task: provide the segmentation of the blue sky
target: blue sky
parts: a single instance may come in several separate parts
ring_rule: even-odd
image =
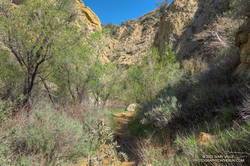
[[[157,7],[157,3],[163,1],[161,0],[83,0],[85,4],[91,8],[98,16],[103,24],[111,23],[116,24],[120,24],[120,23],[128,20],[137,18],[156,8]],[[173,0],[169,0],[169,2],[171,1]]]

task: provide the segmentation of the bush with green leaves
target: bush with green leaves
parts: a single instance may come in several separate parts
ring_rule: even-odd
[[[112,37],[117,38],[119,37],[117,32],[119,28],[117,25],[110,23],[106,24],[105,23],[104,27]]]
[[[180,65],[175,58],[175,54],[170,47],[166,47],[166,51],[164,55],[160,56],[155,48],[151,49],[148,54],[140,65],[131,66],[126,72],[124,83],[124,92],[122,95],[127,103],[140,102],[151,101],[157,96],[160,91],[169,86],[171,86],[178,82],[184,73],[180,67]]]
[[[121,72],[117,64],[113,63],[108,63],[104,64],[99,62],[96,62],[91,69],[89,73],[90,75],[90,79],[88,84],[88,88],[90,92],[94,99],[96,105],[100,104],[104,106],[110,98],[116,99],[117,90],[118,92],[120,88],[120,78]]]
[[[90,75],[90,71],[94,65],[96,56],[92,48],[86,45],[70,45],[71,49],[67,50],[70,52],[65,52],[65,50],[51,61],[50,65],[48,69],[48,73],[47,81],[54,84],[55,88],[51,88],[50,92],[54,97],[55,101],[60,101],[60,103],[73,102],[77,102],[81,103],[87,96],[87,90],[88,82],[92,79]]]
[[[236,18],[236,19],[239,18],[250,17],[250,11],[249,7],[250,3],[249,0],[230,0],[229,3],[230,9],[227,14],[230,16],[232,16]]]
[[[22,1],[22,5],[16,6],[8,0],[3,0],[0,5],[0,25],[1,47],[3,44],[4,53],[1,48],[1,54],[8,54],[8,60],[12,60],[13,65],[8,63],[3,66],[7,68],[2,69],[2,64],[0,70],[9,71],[10,75],[13,72],[15,76],[9,82],[13,82],[18,84],[19,94],[25,96],[23,103],[27,103],[30,98],[35,87],[40,85],[45,87],[49,92],[49,86],[46,85],[47,82],[51,82],[51,77],[55,75],[58,76],[58,73],[64,70],[60,78],[67,78],[65,74],[69,69],[72,73],[68,74],[73,77],[71,80],[75,80],[77,83],[83,81],[77,76],[81,76],[84,70],[82,66],[87,66],[88,58],[90,58],[89,53],[90,42],[88,43],[86,32],[84,31],[76,25],[76,13],[74,3],[69,0],[55,1],[29,0]],[[72,90],[66,86],[68,91]],[[57,70],[61,66],[62,70]],[[56,81],[60,89],[60,84]],[[0,74],[4,74],[4,72],[0,72]],[[13,79],[18,79],[18,82]],[[2,55],[1,58],[5,58]]]
[[[232,158],[234,159],[239,158],[244,159],[244,163],[232,162],[232,164],[249,165],[250,162],[249,157],[249,151],[250,145],[249,141],[250,137],[250,126],[248,121],[246,124],[242,125],[236,123],[234,127],[229,129],[224,130],[218,129],[210,129],[210,132],[212,132],[216,138],[212,143],[207,146],[200,146],[197,141],[196,135],[194,132],[188,133],[185,135],[179,135],[176,140],[174,145],[181,153],[176,157],[171,158],[167,161],[174,164],[172,165],[182,165],[186,164],[193,165],[199,165],[199,162],[194,162],[195,159],[202,159],[202,155],[211,155],[236,156]],[[213,161],[205,163],[208,164],[215,165],[219,163]],[[206,126],[207,129],[211,126]],[[220,124],[217,125],[220,126]]]
[[[238,114],[239,121],[244,121],[242,122],[247,121],[249,121],[250,119],[250,97],[248,93],[250,92],[248,92],[246,96],[245,94],[244,100],[242,104],[238,109],[239,110],[237,114]],[[249,87],[247,87],[247,90],[249,90]]]
[[[2,48],[0,43],[0,99],[6,100],[7,99],[13,99],[18,98],[19,94],[23,93],[22,92],[21,90],[23,85],[23,80],[24,76],[21,69],[16,62],[16,61],[4,47],[3,45]]]
[[[95,155],[96,151],[102,142],[99,141],[107,138],[98,133],[99,129],[96,127],[96,120],[90,124],[80,122],[71,118],[63,112],[58,112],[49,106],[43,106],[43,108],[38,108],[29,113],[29,117],[25,112],[16,119],[8,121],[16,125],[10,128],[5,128],[4,125],[0,128],[1,132],[0,136],[1,140],[0,147],[0,162],[3,161],[9,163],[5,165],[19,165],[24,162],[28,165],[61,165],[75,161],[79,158],[86,157],[92,157]]]
[[[177,98],[175,97],[168,97],[167,99],[161,100],[162,102],[154,108],[150,109],[150,110],[145,112],[141,121],[142,124],[150,125],[160,129],[166,127],[166,126],[169,122],[175,115],[180,108],[180,106],[177,101]]]

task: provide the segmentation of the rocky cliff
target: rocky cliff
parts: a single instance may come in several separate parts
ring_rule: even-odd
[[[124,65],[128,65],[133,64],[139,61],[145,56],[147,51],[152,45],[154,41],[155,35],[158,29],[160,21],[160,14],[159,10],[155,10],[137,19],[128,21],[119,26],[114,26],[106,25],[111,31],[111,39],[106,44],[105,54],[106,56],[106,60],[111,61],[115,61],[119,63]]]
[[[154,45],[159,49],[160,54],[163,54],[164,52],[165,45],[171,45],[175,51],[177,55],[178,60],[182,61],[183,65],[195,69],[196,71],[200,71],[207,68],[207,63],[220,54],[221,50],[228,47],[232,44],[234,40],[234,36],[233,31],[241,25],[241,21],[238,19],[234,19],[227,14],[230,9],[230,0],[175,0],[171,5],[166,8],[162,15],[160,23],[161,25],[158,31]]]
[[[87,27],[91,30],[100,30],[102,29],[101,22],[97,15],[88,7],[80,0],[73,0],[75,1],[75,5],[77,10],[76,9],[78,16],[78,20],[79,24],[82,22],[86,23],[88,25]]]
[[[243,22],[239,19],[232,18],[225,14],[232,8],[230,3],[236,0],[174,0],[172,4],[163,6],[158,9],[152,11],[139,18],[125,22],[119,26],[110,25],[106,25],[103,27],[110,29],[111,37],[104,36],[102,42],[103,47],[100,53],[103,61],[106,62],[114,61],[124,65],[129,65],[137,63],[147,55],[147,50],[153,46],[158,48],[160,55],[164,54],[165,45],[171,45],[177,55],[177,58],[185,64],[203,68],[206,62],[217,55],[221,49],[234,43],[234,30],[238,29]],[[74,3],[77,15],[77,24],[89,31],[101,30],[102,26],[101,22],[96,14],[80,0],[72,0]],[[236,44],[241,50],[241,58],[242,64],[244,64],[249,61],[247,56],[249,53],[249,25],[245,23],[245,24],[237,34]],[[19,6],[19,0],[15,3]],[[240,65],[242,68],[247,65]]]
[[[218,55],[221,49],[230,45],[234,42],[234,36],[233,31],[239,27],[242,23],[240,19],[234,19],[226,14],[231,8],[230,4],[231,0],[174,0],[172,4],[160,8],[151,12],[140,18],[126,22],[120,26],[116,27],[112,29],[112,40],[108,42],[105,52],[107,59],[111,61],[116,61],[122,64],[133,64],[137,62],[145,56],[148,49],[152,46],[158,48],[160,54],[164,54],[164,49],[166,45],[171,45],[177,54],[177,58],[185,63],[195,66],[200,65],[205,66],[206,61],[208,61],[212,58]]]

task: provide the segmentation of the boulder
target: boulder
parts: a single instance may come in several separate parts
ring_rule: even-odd
[[[120,166],[135,166],[138,165],[134,162],[122,162]]]
[[[249,77],[250,63],[250,19],[248,19],[248,20],[239,30],[236,35],[235,40],[235,44],[240,50],[240,64],[237,69],[236,72],[236,74],[243,75]],[[248,75],[245,75],[246,74]]]
[[[215,138],[216,137],[212,135],[204,132],[200,132],[197,137],[197,141],[199,145],[206,146],[210,145],[214,140]]]
[[[130,104],[127,108],[126,110],[129,111],[133,112],[138,111],[140,106],[138,105],[140,104],[134,103],[132,104]]]
[[[89,30],[95,31],[96,30],[101,30],[102,28],[101,22],[99,18],[89,7],[85,6],[85,4],[80,0],[75,0],[75,3],[78,14],[78,22],[81,27],[83,22],[84,23],[85,23],[89,26],[87,26]]]

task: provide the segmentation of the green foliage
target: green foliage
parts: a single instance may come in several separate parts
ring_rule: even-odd
[[[90,158],[95,157],[98,149],[104,144],[116,147],[110,128],[106,126],[103,122],[96,119],[89,119],[87,112],[83,123],[71,118],[66,113],[57,111],[46,105],[41,108],[34,109],[27,117],[27,114],[23,114],[11,121],[14,125],[7,129],[4,125],[0,127],[0,137],[1,141],[0,146],[0,162],[9,165],[61,165],[77,161],[78,159],[83,157]]]
[[[180,164],[184,164],[185,160],[186,162],[187,160],[190,165],[195,164],[189,159],[195,159],[200,158],[204,155],[234,155],[239,157],[246,156],[249,151],[249,147],[250,145],[248,139],[249,141],[249,123],[246,124],[241,126],[237,124],[236,123],[234,128],[225,130],[218,130],[214,133],[216,138],[216,139],[213,143],[206,147],[202,147],[197,144],[196,141],[197,141],[194,134],[189,134],[185,136],[181,137],[179,137],[176,141],[176,146],[181,149],[183,155],[179,155],[180,161],[184,161],[179,163]],[[243,157],[245,161],[243,165],[248,165],[249,163],[249,158],[247,157]],[[176,162],[174,158],[172,158],[168,161]],[[215,164],[215,163],[211,161],[211,164]]]
[[[180,108],[180,106],[177,102],[177,101],[176,97],[168,97],[167,99],[161,100],[162,103],[144,113],[143,117],[141,121],[142,124],[147,124],[151,126],[153,126],[159,129],[164,128],[175,115]]]
[[[7,63],[1,64],[0,71],[0,96],[16,98],[21,94],[27,98],[27,101],[31,96],[35,88],[35,96],[46,94],[53,103],[72,103],[81,102],[89,99],[88,97],[94,94],[98,99],[106,101],[110,97],[110,93],[113,89],[116,76],[107,74],[116,69],[115,65],[111,64],[104,65],[100,64],[98,55],[101,47],[99,42],[105,31],[101,31],[89,34],[84,29],[84,25],[77,27],[75,5],[71,0],[55,1],[27,0],[20,2],[22,5],[12,9],[12,4],[6,0],[1,5],[0,23],[1,47],[1,60],[7,60]]]
[[[128,130],[130,134],[135,136],[144,138],[148,136],[148,135],[154,131],[154,128],[151,126],[146,124],[142,124],[139,118],[136,118],[134,119],[130,122],[128,126]]]
[[[248,17],[250,16],[250,12],[249,8],[250,2],[247,0],[230,0],[230,10],[226,13],[227,15],[232,17],[232,16],[236,18],[237,19],[248,16]]]
[[[21,93],[20,88],[22,85],[23,78],[24,76],[21,69],[17,64],[14,58],[12,57],[11,57],[9,52],[5,49],[0,47],[0,98],[6,98],[4,99],[11,97],[17,98],[19,93]]]
[[[235,125],[232,129],[227,130],[217,133],[217,138],[218,138],[216,142],[206,149],[204,151],[210,154],[215,154],[221,152],[236,152],[249,153],[250,145],[249,141],[250,137],[249,130],[250,132],[250,125],[249,121],[245,123],[247,124],[242,125],[236,124]],[[245,158],[246,162],[244,162],[249,164],[250,162],[249,158]]]
[[[7,165],[61,165],[71,163],[81,157],[91,158],[95,156],[98,148],[104,144],[111,147],[110,156],[115,156],[117,145],[112,134],[112,130],[101,121],[97,121],[97,117],[103,119],[104,110],[99,111],[93,110],[81,114],[83,123],[70,117],[66,114],[46,106],[21,115],[17,114],[17,120],[8,119],[12,114],[15,106],[27,98],[41,96],[45,90],[51,101],[61,105],[66,105],[70,103],[81,103],[86,100],[93,100],[96,105],[105,105],[110,99],[126,105],[132,103],[146,103],[138,116],[131,121],[128,126],[129,134],[143,138],[147,138],[151,134],[160,138],[162,143],[166,136],[170,135],[174,137],[171,148],[175,150],[175,156],[165,160],[161,153],[164,149],[150,147],[147,151],[151,151],[147,164],[160,165],[192,165],[191,159],[204,154],[214,154],[227,151],[249,151],[249,126],[248,122],[243,127],[238,125],[234,128],[230,128],[237,112],[234,105],[241,103],[238,91],[238,85],[231,75],[240,60],[232,55],[237,55],[237,49],[232,47],[221,50],[219,59],[211,60],[206,71],[197,74],[192,64],[189,72],[181,68],[171,47],[165,47],[165,53],[160,56],[156,49],[152,48],[140,64],[130,66],[126,69],[114,63],[101,63],[99,55],[102,46],[100,42],[104,34],[108,32],[116,36],[117,27],[111,24],[106,26],[109,30],[99,31],[89,35],[81,28],[76,25],[76,13],[72,0],[66,0],[45,1],[39,0],[20,0],[13,2],[21,6],[14,6],[7,0],[3,0],[0,4],[0,118],[0,164]],[[207,147],[199,147],[195,135],[204,130],[215,135],[217,139],[215,143]],[[246,0],[235,1],[231,0],[231,15],[247,17]],[[240,113],[242,117],[248,118],[248,104],[244,103],[245,109],[241,109]],[[125,25],[127,29],[121,37],[125,37],[135,30],[133,26]],[[215,120],[220,124],[217,129],[209,123],[204,122]],[[96,156],[100,161],[107,156]],[[168,5],[163,3],[161,10]],[[170,130],[168,125],[175,128]],[[80,118],[74,114],[74,118]]]
[[[4,100],[0,100],[0,124],[1,126],[1,122],[9,120],[9,118],[13,115],[13,111],[14,111],[17,104],[21,102],[19,101],[22,101],[23,100],[23,96],[19,96],[16,100],[10,100],[12,99]]]
[[[237,112],[235,107],[233,106],[227,106],[229,107],[225,107],[219,110],[219,116],[221,121],[225,123],[229,123],[233,121],[235,119],[236,115]]]
[[[103,26],[105,27],[103,28],[107,29],[108,32],[112,37],[116,38],[119,36],[117,34],[118,26],[114,24],[110,23]]]
[[[109,63],[103,64],[99,62],[98,62],[94,64],[93,67],[90,72],[90,76],[91,78],[89,82],[88,86],[93,95],[95,99],[96,104],[97,103],[102,102],[104,106],[105,105],[109,98],[115,96],[111,96],[116,92],[119,87],[118,81],[119,81],[120,72],[117,65],[114,63]]]
[[[92,143],[87,141],[90,135],[87,135],[83,130],[81,124],[68,118],[64,115],[57,114],[51,111],[47,108],[45,112],[40,110],[35,112],[31,116],[27,122],[20,126],[18,126],[14,129],[15,133],[12,139],[12,145],[16,148],[15,151],[21,154],[36,154],[38,151],[49,158],[45,159],[49,162],[57,162],[55,161],[50,161],[51,159],[54,160],[61,157],[61,160],[71,160],[78,157],[82,156],[86,156],[93,151]]]
[[[68,101],[72,101],[76,102],[77,101],[81,102],[83,96],[86,90],[87,84],[90,78],[89,72],[90,72],[92,65],[93,67],[94,59],[95,57],[92,49],[86,45],[81,44],[83,45],[77,45],[71,46],[72,48],[68,50],[70,52],[65,52],[65,50],[58,56],[53,59],[50,64],[49,69],[50,75],[49,80],[56,85],[57,89],[54,91],[56,97],[57,95],[57,100],[60,100],[61,102]],[[93,55],[92,57],[89,55]]]
[[[135,66],[131,66],[128,70],[124,81],[125,85],[124,84],[125,90],[123,95],[125,100],[127,104],[128,103],[147,101],[153,100],[159,92],[165,88],[174,84],[183,74],[179,64],[176,60],[173,52],[170,47],[166,47],[166,51],[164,55],[159,56],[156,49],[151,49],[148,56],[144,60],[141,65]]]
[[[50,73],[50,69],[55,61],[55,59],[69,59],[70,54],[78,54],[81,58],[85,52],[85,47],[81,48],[80,46],[84,45],[84,34],[79,27],[75,26],[75,14],[73,2],[68,0],[58,1],[54,2],[50,1],[34,0],[27,0],[22,2],[22,5],[14,8],[12,4],[8,1],[4,0],[1,5],[0,23],[1,42],[12,57],[18,65],[15,70],[15,76],[19,71],[23,73],[22,80],[22,87],[18,88],[23,90],[21,92],[26,98],[26,103],[30,97],[35,84],[39,84],[43,79],[47,78]]]
[[[9,120],[8,119],[12,114],[13,104],[14,106],[13,102],[9,101],[4,101],[0,100],[0,123],[3,121]]]

